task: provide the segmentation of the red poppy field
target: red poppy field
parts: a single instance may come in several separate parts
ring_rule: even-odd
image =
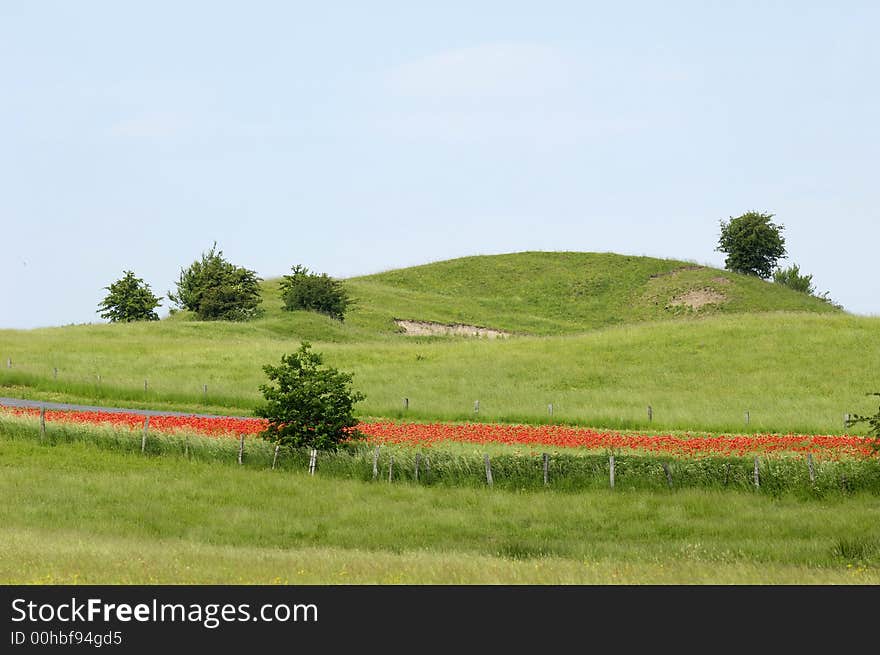
[[[482,445],[501,445],[563,449],[579,449],[668,455],[693,458],[743,456],[751,454],[766,456],[787,453],[810,453],[819,458],[834,460],[843,457],[861,459],[879,456],[875,440],[868,437],[849,435],[756,434],[746,435],[640,434],[556,425],[537,426],[472,423],[425,423],[382,421],[365,421],[356,426],[370,444],[430,448],[449,442]],[[257,435],[267,426],[264,419],[252,418],[158,415],[150,417],[149,430],[161,433],[189,432],[219,438]],[[46,410],[45,417],[47,422],[88,425],[102,425],[138,429],[143,428],[145,417],[136,413]],[[2,407],[8,415],[35,418],[39,415],[39,409]]]

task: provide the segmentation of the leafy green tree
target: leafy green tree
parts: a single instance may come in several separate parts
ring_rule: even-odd
[[[124,276],[104,289],[110,292],[99,305],[100,316],[112,322],[155,321],[160,319],[154,309],[160,305],[160,297],[156,297],[151,291],[150,287],[141,279],[136,277],[132,271],[124,271]]]
[[[295,265],[292,269],[292,274],[283,276],[280,286],[283,308],[288,311],[301,310],[314,311],[325,314],[342,322],[351,301],[344,286],[341,281],[331,278],[325,273],[320,274],[312,273],[306,268],[300,265]]]
[[[720,221],[721,233],[716,250],[728,254],[724,264],[728,270],[766,279],[770,277],[778,259],[786,257],[785,242],[782,232],[785,226],[771,223],[772,214],[751,211],[735,218],[731,217],[728,222]]]
[[[217,251],[215,242],[210,251],[202,254],[201,259],[194,262],[187,269],[181,269],[176,294],[168,292],[168,298],[180,307],[194,312],[199,320],[226,320],[239,321],[251,319],[260,314],[259,305],[262,301],[259,284],[260,279],[254,271],[233,265],[224,258],[222,251]]]
[[[305,340],[295,353],[282,356],[280,366],[267,365],[262,368],[271,382],[258,387],[267,402],[254,410],[255,415],[269,420],[269,426],[260,436],[276,444],[292,447],[306,447],[322,450],[331,450],[352,434],[352,429],[358,424],[353,414],[353,405],[366,397],[362,394],[351,389],[352,375],[323,365],[323,357],[321,353],[311,351],[311,344]]]
[[[813,275],[801,275],[798,265],[794,264],[786,269],[777,269],[773,274],[773,282],[796,291],[811,295],[815,293],[815,288],[812,283]]]

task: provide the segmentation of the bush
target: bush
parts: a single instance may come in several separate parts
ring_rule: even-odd
[[[786,257],[785,243],[782,233],[784,226],[769,222],[774,215],[752,211],[735,218],[731,218],[729,222],[721,221],[721,233],[717,250],[728,254],[724,264],[728,270],[766,279],[770,277],[778,259]]]
[[[800,275],[799,268],[795,263],[791,267],[784,269],[777,269],[773,274],[773,282],[796,291],[811,295],[816,291],[812,283],[813,275]]]
[[[292,268],[292,275],[284,275],[280,284],[281,294],[284,309],[289,311],[304,310],[320,312],[340,321],[344,321],[344,315],[351,302],[345,289],[341,282],[330,277],[325,273],[321,274],[311,273],[303,266],[297,265]]]
[[[148,285],[141,279],[136,277],[132,271],[124,271],[124,276],[104,289],[110,291],[99,306],[100,316],[114,322],[155,321],[160,320],[154,309],[160,305],[160,298],[155,296]]]
[[[194,312],[199,320],[247,320],[258,316],[260,312],[258,306],[261,301],[259,283],[261,279],[252,271],[232,264],[223,258],[223,251],[216,251],[216,242],[208,253],[203,253],[201,259],[196,261],[186,269],[181,269],[176,295],[169,292],[168,298],[180,307]]]
[[[254,410],[255,415],[269,420],[268,428],[261,433],[262,437],[276,444],[293,448],[306,447],[322,450],[335,450],[340,443],[352,435],[352,429],[358,424],[353,415],[353,405],[366,397],[359,392],[350,390],[352,375],[323,365],[323,354],[311,351],[310,342],[303,342],[296,353],[282,356],[280,366],[267,365],[263,367],[271,383],[260,385],[260,390],[267,402]]]

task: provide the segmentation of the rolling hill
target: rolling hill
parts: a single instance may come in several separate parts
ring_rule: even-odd
[[[311,312],[282,312],[277,279],[263,282],[265,316],[249,323],[196,322],[184,311],[158,323],[81,325],[39,330],[0,330],[0,361],[12,360],[12,368],[0,367],[0,395],[220,413],[248,413],[260,399],[258,385],[266,380],[261,368],[309,339],[332,366],[355,373],[355,383],[368,397],[358,408],[362,415],[403,417],[403,398],[410,399],[406,417],[427,420],[559,421],[613,427],[647,427],[646,406],[653,406],[653,428],[695,430],[841,431],[844,412],[866,413],[871,404],[864,394],[880,388],[880,319],[850,316],[824,301],[760,280],[686,262],[609,254],[532,252],[506,255],[468,257],[345,280],[356,305],[343,323]],[[507,339],[406,335],[393,319],[482,326],[512,333]],[[481,400],[479,417],[473,414],[474,400]],[[552,420],[546,406],[554,404]]]

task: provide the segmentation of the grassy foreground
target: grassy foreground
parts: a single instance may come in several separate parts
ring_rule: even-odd
[[[1,582],[166,583],[192,582],[291,583],[703,583],[880,583],[880,509],[873,495],[856,494],[804,500],[793,497],[771,497],[735,491],[519,491],[481,488],[431,487],[329,478],[288,471],[240,467],[234,464],[111,452],[83,442],[50,445],[16,437],[0,425],[0,578]]]

